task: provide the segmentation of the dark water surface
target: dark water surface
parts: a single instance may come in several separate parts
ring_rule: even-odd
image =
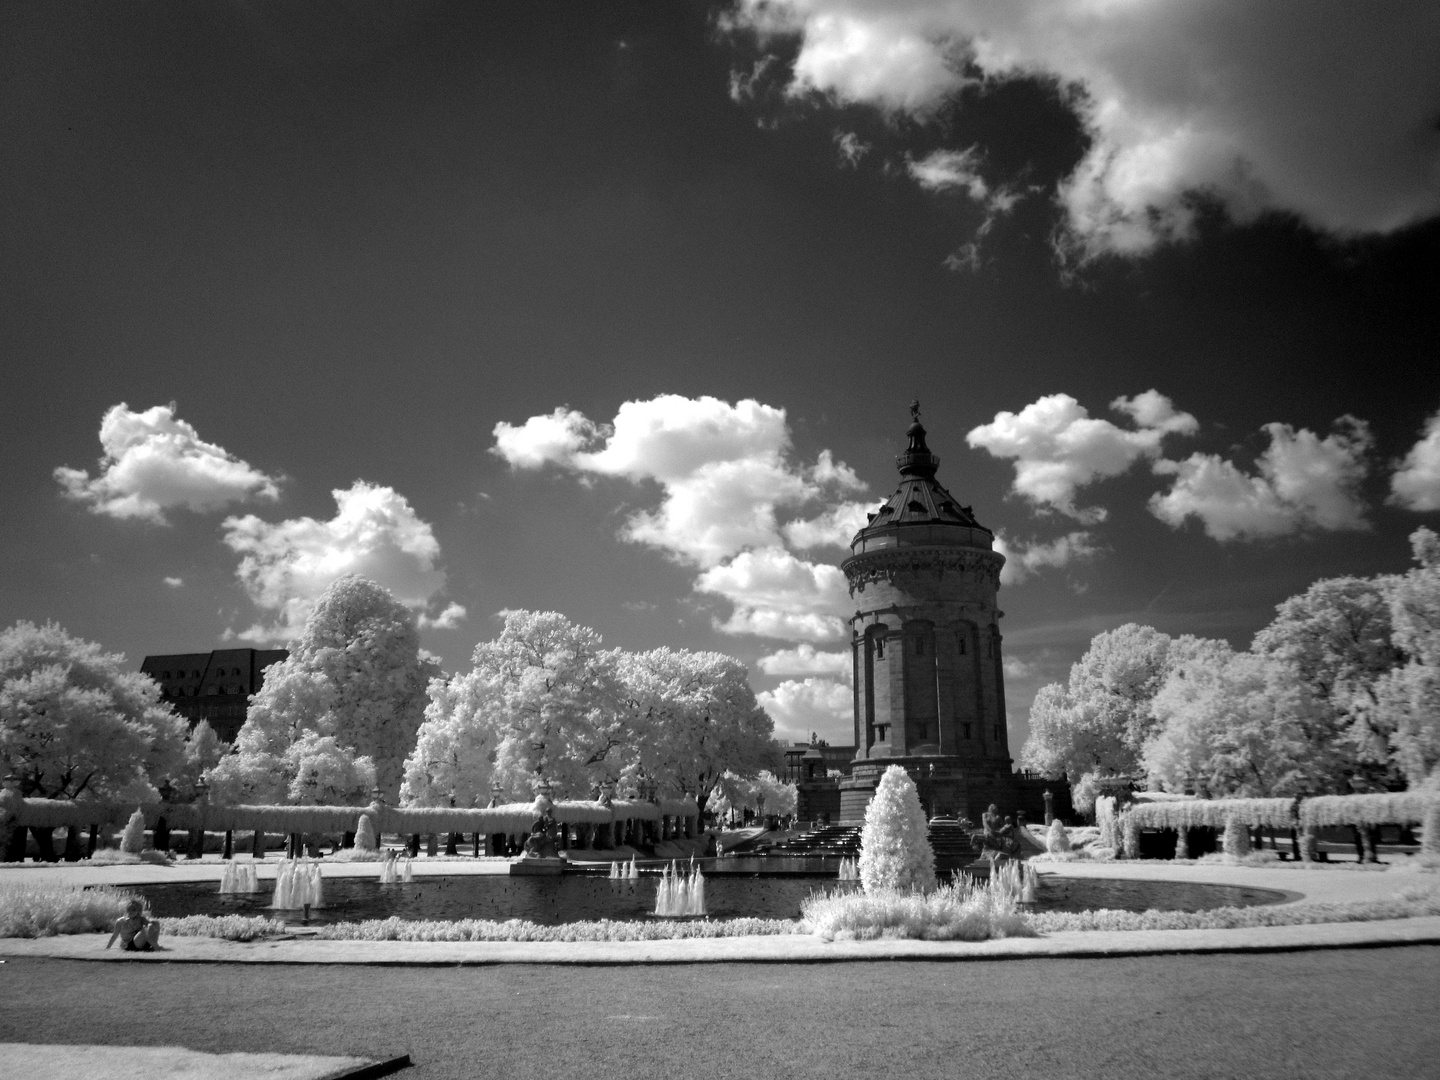
[[[573,921],[607,919],[631,921],[647,919],[654,910],[658,877],[649,874],[633,882],[580,874],[550,877],[460,876],[418,878],[410,883],[382,885],[372,878],[330,877],[324,881],[325,907],[311,911],[311,923],[391,918],[455,921],[468,918],[499,920],[518,918],[549,925]],[[1194,911],[1224,906],[1245,906],[1277,903],[1286,899],[1286,893],[1240,886],[1041,876],[1036,910],[1075,911],[1105,908],[1141,911],[1149,909]],[[705,886],[708,913],[711,918],[755,917],[793,919],[799,916],[801,902],[813,891],[853,886],[820,876],[765,877],[726,872],[707,874]],[[132,889],[147,900],[153,915],[160,918],[197,914],[282,914],[270,908],[272,881],[261,880],[266,892],[250,895],[221,895],[215,882],[139,886]]]

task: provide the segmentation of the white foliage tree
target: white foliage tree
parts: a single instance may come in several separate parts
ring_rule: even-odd
[[[300,638],[290,644],[290,657],[267,670],[262,690],[252,700],[246,722],[236,739],[236,753],[223,760],[208,777],[213,789],[247,800],[270,797],[296,802],[300,790],[355,793],[340,801],[360,797],[363,777],[373,771],[374,781],[392,801],[399,795],[406,757],[411,753],[425,709],[427,683],[440,673],[437,664],[421,656],[414,615],[379,585],[354,575],[338,578],[317,601]]]
[[[404,801],[420,805],[468,805],[483,799],[492,779],[513,797],[528,798],[541,781],[549,781],[557,796],[586,798],[595,784],[618,777],[624,765],[620,750],[630,742],[630,713],[617,672],[618,653],[602,649],[601,635],[554,612],[511,611],[497,640],[476,645],[473,670],[432,687],[432,700],[405,767]]]
[[[694,796],[702,814],[719,781],[728,772],[737,777],[753,778],[778,768],[783,754],[773,737],[773,721],[757,702],[744,665],[726,654],[664,648],[621,656],[621,675],[632,706],[633,761],[668,794]],[[773,813],[788,813],[770,801],[772,795],[783,804],[787,796],[777,788],[766,791],[766,809]],[[752,800],[760,788],[747,793]]]
[[[910,891],[930,891],[934,886],[934,857],[927,835],[927,823],[914,782],[901,766],[890,766],[884,773],[867,808],[862,831],[859,870],[864,890],[869,893],[891,890]]]
[[[158,798],[155,785],[178,770],[183,757],[186,722],[161,701],[159,686],[145,674],[124,670],[124,655],[103,652],[99,645],[70,636],[59,625],[21,622],[0,633],[0,767],[17,776],[24,796],[63,799],[87,798],[148,801]]]

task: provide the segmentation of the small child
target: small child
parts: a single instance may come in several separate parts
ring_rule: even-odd
[[[123,951],[152,951],[157,948],[160,931],[160,923],[146,918],[141,901],[132,899],[127,906],[127,915],[116,920],[112,934],[105,947],[108,950],[119,936]]]

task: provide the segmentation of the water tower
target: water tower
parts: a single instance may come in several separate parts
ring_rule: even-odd
[[[859,823],[884,769],[898,763],[916,780],[927,814],[965,815],[975,821],[992,800],[1008,808],[1018,796],[1008,748],[997,591],[1004,556],[993,550],[993,535],[935,479],[940,459],[930,452],[915,402],[906,451],[897,457],[900,486],[851,541],[851,554],[841,565],[857,608],[851,620],[854,685],[854,730],[857,749],[851,776],[840,782],[841,822]]]

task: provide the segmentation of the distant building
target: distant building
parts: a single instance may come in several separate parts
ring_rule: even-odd
[[[289,657],[286,650],[230,649],[206,653],[145,656],[140,669],[161,685],[163,699],[194,726],[202,719],[207,721],[223,741],[232,742],[246,720],[249,697],[261,689],[264,669]]]

